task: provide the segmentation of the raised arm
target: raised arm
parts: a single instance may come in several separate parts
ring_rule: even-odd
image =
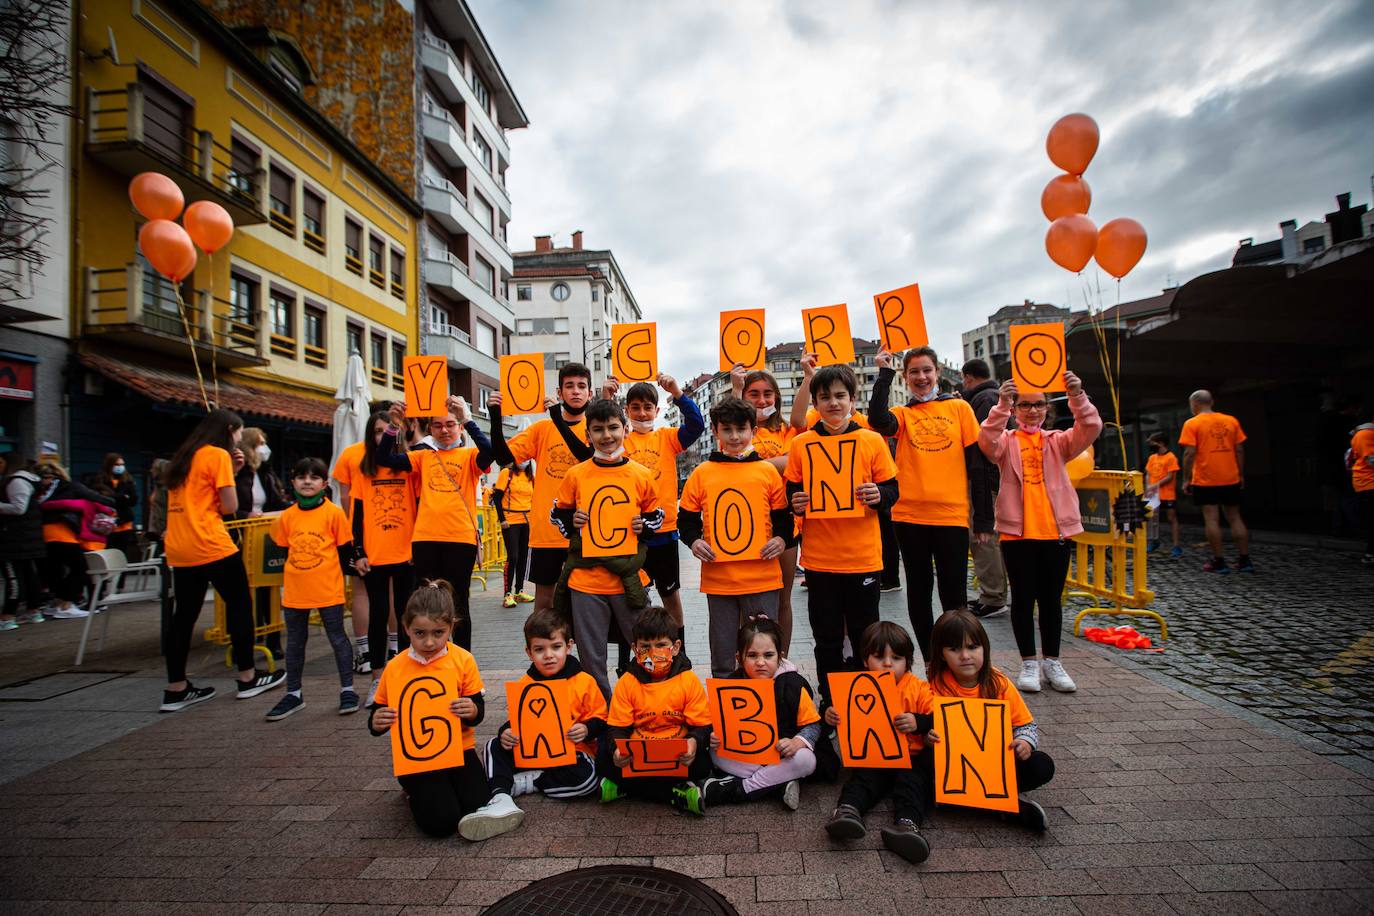
[[[805,354],[801,360],[803,375],[801,387],[794,395],[789,418],[790,425],[799,432],[807,429],[806,417],[810,404],[810,382],[816,371],[816,354]]]
[[[896,372],[891,363],[891,354],[885,349],[880,349],[875,358],[875,362],[880,371],[874,383],[869,405],[868,420],[871,428],[883,436],[894,436],[898,431],[899,426],[896,416],[890,412],[890,387]]]
[[[402,435],[405,425],[405,406],[403,401],[393,401],[389,409],[389,425],[385,430],[377,448],[376,461],[381,466],[400,471],[412,471],[411,459],[407,451],[396,452],[397,439]]]

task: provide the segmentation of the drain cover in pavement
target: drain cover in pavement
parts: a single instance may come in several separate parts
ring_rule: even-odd
[[[617,866],[610,865],[577,869],[534,882],[482,910],[484,916],[635,916],[696,916],[737,916],[737,911],[716,891],[695,879],[664,869],[640,866]]]

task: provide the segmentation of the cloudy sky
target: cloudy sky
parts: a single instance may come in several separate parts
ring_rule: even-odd
[[[1121,286],[1122,300],[1146,297],[1169,285],[1227,265],[1239,238],[1276,238],[1281,219],[1320,220],[1343,190],[1368,204],[1374,154],[1374,4],[1361,0],[1297,4],[1270,2],[927,3],[872,0],[837,2],[610,0],[469,0],[531,120],[531,128],[511,133],[512,246],[529,249],[534,234],[553,233],[558,245],[583,228],[588,246],[612,248],[648,320],[659,322],[667,370],[685,377],[716,368],[715,313],[726,308],[767,307],[770,342],[800,338],[800,308],[848,301],[856,335],[874,337],[873,293],[920,282],[933,346],[958,361],[960,332],[975,327],[999,306],[1028,299],[1083,307],[1086,284],[1047,260],[1039,192],[1056,171],[1044,155],[1044,134],[1062,113],[1087,111],[1102,127],[1102,146],[1087,172],[1096,222],[1127,215],[1144,223],[1151,240],[1145,258]],[[1100,273],[1105,304],[1116,302],[1115,281]]]

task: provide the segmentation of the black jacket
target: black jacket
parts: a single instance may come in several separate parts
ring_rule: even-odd
[[[994,514],[995,498],[1000,486],[1000,473],[997,465],[990,461],[979,449],[975,449],[976,454],[969,461],[970,497],[973,505],[975,518],[991,518]],[[998,382],[988,380],[963,393],[970,405],[980,425],[1000,399]],[[989,532],[994,530],[991,526],[975,525],[975,530]]]
[[[12,508],[22,510],[16,514],[0,515],[0,556],[7,560],[30,560],[43,558],[46,554],[42,530],[43,522],[38,490],[42,487],[39,478],[30,472],[21,470],[0,480],[0,496],[8,503],[11,483],[19,479],[16,488],[16,500]],[[19,502],[26,484],[29,489],[28,499],[21,506]]]
[[[265,493],[263,512],[269,512],[283,510],[291,505],[282,482],[264,462],[256,471]],[[253,469],[246,464],[235,474],[235,482],[238,501],[238,508],[234,518],[241,519],[248,518],[252,510],[253,496]]]

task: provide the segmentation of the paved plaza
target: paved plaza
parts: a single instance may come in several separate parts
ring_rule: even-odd
[[[1037,836],[976,813],[940,808],[926,829],[932,857],[916,868],[880,849],[876,831],[849,850],[829,842],[821,827],[838,794],[835,785],[808,784],[795,814],[769,803],[710,811],[700,819],[636,801],[559,803],[522,796],[528,816],[519,831],[481,844],[422,838],[414,829],[390,772],[387,743],[368,736],[361,717],[335,716],[332,665],[322,633],[312,635],[305,711],[280,724],[261,720],[274,694],[239,703],[228,696],[222,649],[197,647],[191,672],[224,688],[217,699],[177,715],[160,717],[156,609],[117,610],[106,649],[69,673],[80,623],[57,621],[3,635],[0,688],[0,815],[8,834],[0,877],[0,910],[30,913],[472,913],[532,880],[581,866],[617,862],[662,866],[698,878],[720,891],[742,913],[1222,913],[1347,913],[1374,909],[1374,782],[1371,773],[1370,611],[1374,574],[1348,553],[1261,544],[1255,549],[1257,576],[1209,577],[1199,571],[1200,553],[1152,564],[1151,579],[1173,636],[1162,654],[1127,654],[1066,638],[1064,661],[1081,688],[1075,696],[1047,692],[1027,697],[1058,770],[1054,782],[1034,794],[1050,812],[1050,831]],[[524,669],[519,632],[524,610],[502,610],[491,592],[474,596],[475,647],[491,700],[478,740],[491,736],[504,715],[504,692],[490,689]],[[685,550],[690,654],[705,669],[704,606]],[[1015,657],[1006,615],[988,621],[998,662],[1013,669]],[[883,617],[905,622],[904,593],[883,596]],[[811,669],[803,611],[792,655]],[[870,828],[891,816],[886,806],[870,815]]]

